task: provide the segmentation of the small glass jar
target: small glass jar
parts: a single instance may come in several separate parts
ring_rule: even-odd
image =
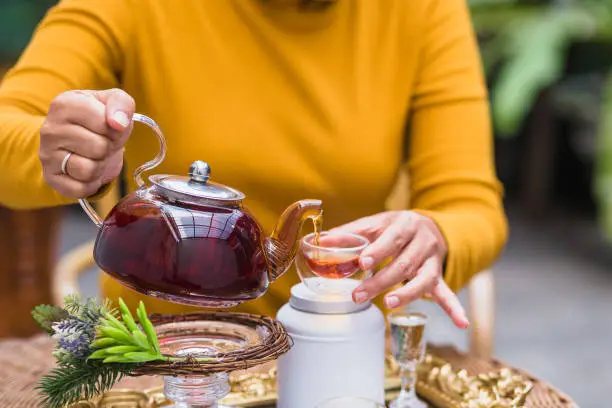
[[[174,377],[168,376],[164,376],[164,394],[168,400],[175,402],[174,408],[218,408],[218,401],[226,396],[230,391],[230,385],[227,373],[219,373],[208,376]]]

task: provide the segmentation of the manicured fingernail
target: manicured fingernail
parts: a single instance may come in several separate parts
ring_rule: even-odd
[[[365,257],[361,259],[362,268],[365,270],[369,270],[372,266],[374,262],[374,261],[372,257]]]
[[[386,307],[392,309],[398,307],[400,303],[399,298],[396,296],[389,296],[385,298]]]
[[[124,127],[128,127],[130,122],[128,117],[126,113],[121,111],[116,111],[113,115],[113,119],[122,126]]]
[[[359,304],[365,302],[368,298],[367,292],[361,291],[354,294],[354,301]]]

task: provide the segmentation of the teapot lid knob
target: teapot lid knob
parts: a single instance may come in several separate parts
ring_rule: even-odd
[[[186,195],[193,199],[205,199],[217,202],[238,202],[245,198],[244,194],[239,191],[210,180],[211,170],[210,165],[203,161],[196,161],[191,164],[188,177],[183,176],[159,174],[150,176],[149,178],[153,184],[165,191]]]
[[[189,170],[189,176],[191,181],[202,183],[206,183],[210,177],[211,169],[209,165],[205,162],[200,160],[192,163]]]

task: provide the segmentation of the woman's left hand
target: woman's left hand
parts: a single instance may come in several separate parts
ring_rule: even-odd
[[[353,298],[356,303],[362,303],[400,284],[404,285],[386,294],[384,302],[389,309],[405,306],[423,296],[431,296],[450,317],[457,327],[466,328],[469,324],[466,314],[458,298],[443,280],[442,275],[445,259],[448,251],[446,242],[434,221],[429,218],[412,211],[390,211],[363,218],[334,229],[361,235],[369,239],[371,243],[361,254],[360,261],[362,269],[371,269],[380,264],[390,257],[392,261],[372,277],[364,281],[353,293]]]

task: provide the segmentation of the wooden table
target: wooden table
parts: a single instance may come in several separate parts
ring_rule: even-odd
[[[0,341],[0,398],[2,408],[32,408],[39,407],[38,398],[34,388],[38,379],[52,368],[53,360],[51,353],[54,343],[48,336],[37,336],[27,340],[10,340]],[[430,346],[428,352],[437,359],[442,359],[454,368],[465,369],[470,376],[483,373],[498,372],[502,369],[509,369],[534,385],[533,389],[526,399],[525,408],[577,408],[576,404],[567,396],[549,384],[535,378],[521,370],[515,369],[495,359],[480,359],[459,352],[451,346]],[[160,390],[146,395],[141,391],[160,387],[160,379],[153,377],[126,378],[114,388],[115,390],[128,388],[134,390],[133,395],[146,399],[152,397],[161,397]],[[441,398],[439,394],[435,406],[446,408],[462,408],[458,401],[445,394]],[[421,378],[417,388],[426,397],[436,384],[424,382]],[[133,408],[155,407],[161,405],[144,405],[134,403]],[[78,408],[96,408],[96,405],[82,405]],[[263,408],[264,404],[251,405]],[[129,408],[131,405],[120,405],[124,408]],[[475,405],[470,408],[485,408]]]

